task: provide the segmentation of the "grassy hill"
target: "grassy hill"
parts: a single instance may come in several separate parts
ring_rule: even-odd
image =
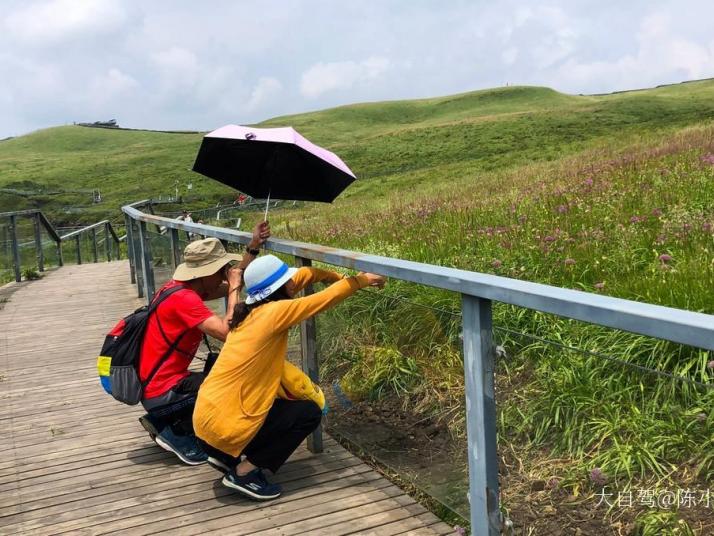
[[[312,140],[337,152],[360,177],[334,204],[271,212],[274,235],[372,253],[485,272],[714,314],[714,81],[702,81],[602,96],[568,96],[546,88],[512,87],[416,101],[361,104],[269,120],[260,126],[292,125]],[[636,503],[632,508],[595,509],[604,482],[610,492],[647,490],[657,494],[709,488],[714,474],[714,362],[707,352],[494,303],[494,338],[502,350],[497,361],[496,383],[503,506],[519,528],[541,534],[710,534],[710,507],[699,503],[688,508],[657,510]],[[336,379],[355,402],[352,417],[365,407],[378,413],[380,426],[402,408],[459,439],[464,439],[464,395],[459,296],[392,280],[383,293],[362,292],[320,318],[318,334],[326,385]],[[46,191],[44,195],[0,195],[0,211],[25,205],[40,206],[58,220],[117,218],[120,204],[174,192],[174,182],[193,182],[196,208],[233,195],[233,191],[189,171],[200,143],[200,135],[58,127],[0,143],[0,188]],[[450,479],[447,495],[465,506],[464,448],[430,440],[414,447],[422,462],[429,457],[422,449],[437,443]],[[87,194],[69,192],[100,187],[106,202],[88,207],[80,214],[66,214],[65,206],[89,206]],[[340,426],[339,407],[329,426]],[[644,371],[654,369],[684,381]],[[395,427],[404,432],[401,417]]]
[[[413,189],[423,182],[454,180],[473,171],[501,169],[532,162],[552,160],[615,138],[622,139],[659,130],[675,128],[714,117],[714,82],[706,81],[603,96],[571,96],[540,87],[511,87],[422,100],[359,104],[312,113],[275,118],[259,126],[292,125],[309,138],[337,152],[361,179],[342,196],[381,195],[385,187]],[[57,222],[93,221],[101,217],[117,217],[117,208],[128,200],[173,195],[177,180],[180,196],[190,194],[196,207],[231,199],[234,191],[190,171],[200,142],[201,135],[104,129],[69,126],[47,129],[0,143],[0,210],[40,207]],[[92,189],[100,189],[105,203],[91,205]],[[185,187],[190,181],[194,186],[190,193]]]

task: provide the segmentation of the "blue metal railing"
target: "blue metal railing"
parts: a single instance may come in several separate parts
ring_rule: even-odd
[[[265,243],[265,249],[294,256],[300,266],[316,261],[352,269],[376,273],[393,278],[460,293],[462,298],[464,370],[465,374],[471,525],[474,534],[494,536],[500,533],[498,466],[496,431],[496,408],[494,392],[494,347],[492,337],[492,302],[500,302],[590,323],[714,351],[714,316],[497,276],[385,257],[294,241],[273,239]],[[174,268],[180,261],[178,230],[244,245],[251,241],[249,233],[218,227],[178,221],[143,213],[133,204],[121,208],[126,216],[133,283],[135,272],[143,274],[143,288],[139,288],[139,295],[149,297],[154,294],[152,255],[146,229],[147,223],[166,227],[171,233]],[[314,381],[318,381],[319,372],[315,349],[315,321],[308,321],[302,328],[303,365]],[[320,439],[319,431],[308,445],[319,452]],[[137,235],[129,233],[136,222]]]

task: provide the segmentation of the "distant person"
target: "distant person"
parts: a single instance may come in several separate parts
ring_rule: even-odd
[[[271,236],[268,222],[260,222],[254,227],[252,239],[243,256],[227,253],[218,238],[208,238],[190,243],[184,250],[184,262],[177,267],[171,280],[162,287],[157,295],[163,290],[181,286],[184,290],[175,292],[164,300],[149,320],[141,348],[139,373],[143,382],[174,343],[176,348],[161,365],[145,389],[142,403],[148,414],[138,419],[160,447],[175,453],[183,462],[193,465],[205,462],[207,457],[196,441],[192,427],[192,414],[197,392],[205,374],[187,370],[205,334],[224,341],[229,331],[229,326],[242,284],[242,271],[258,255],[258,248]],[[226,315],[218,316],[205,305],[204,301],[228,296]],[[235,267],[231,262],[239,262]]]
[[[176,218],[176,220],[185,222],[186,223],[193,223],[193,220],[191,216],[191,213],[186,210],[183,210],[181,215]],[[186,230],[187,240],[192,241],[198,239],[199,235]]]
[[[183,221],[187,223],[193,223],[193,220],[191,216],[191,213],[186,210],[183,210],[181,215],[176,218],[179,221]]]
[[[222,484],[252,499],[271,500],[282,494],[280,486],[269,482],[261,470],[268,469],[275,474],[298,446],[320,424],[321,412],[317,403],[310,400],[288,400],[277,397],[286,358],[289,329],[320,312],[336,305],[360,289],[369,286],[383,287],[385,278],[367,272],[345,278],[339,273],[308,267],[298,269],[290,268],[272,254],[253,261],[245,270],[244,279],[248,295],[244,303],[238,303],[229,325],[231,330],[212,370],[199,391],[193,417],[195,432],[208,455],[210,464],[225,471]],[[293,297],[308,284],[321,281],[334,283],[325,290],[302,298]]]

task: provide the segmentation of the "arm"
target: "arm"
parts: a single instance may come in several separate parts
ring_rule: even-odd
[[[273,311],[273,324],[276,331],[283,331],[315,315],[336,305],[360,289],[369,286],[383,287],[385,282],[383,277],[368,273],[361,273],[357,275],[339,280],[323,291],[301,298],[280,301],[272,303]]]
[[[342,279],[343,275],[337,272],[311,267],[301,267],[295,274],[292,279],[295,284],[295,291],[298,292],[302,290],[307,286],[314,283],[325,282],[333,283]]]
[[[252,254],[247,250],[258,250],[267,240],[271,235],[269,222],[265,221],[260,222],[254,227],[251,241],[247,244],[245,254],[244,252],[242,260],[238,265],[239,269],[244,270],[257,256]]]
[[[202,322],[197,326],[201,331],[208,335],[224,342],[230,330],[229,326],[235,307],[238,302],[238,297],[242,284],[242,271],[238,268],[228,266],[226,272],[226,278],[228,282],[220,286],[217,293],[223,292],[216,297],[225,297],[227,292],[226,314],[222,317],[217,315],[213,315]]]

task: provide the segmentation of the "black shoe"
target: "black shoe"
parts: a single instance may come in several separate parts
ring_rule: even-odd
[[[222,473],[225,474],[229,473],[231,471],[231,467],[229,466],[227,461],[222,460],[221,458],[216,455],[208,455],[207,462],[210,466]]]
[[[180,460],[189,465],[198,465],[206,462],[208,457],[204,450],[200,446],[195,436],[181,436],[177,435],[172,431],[170,426],[166,426],[159,435],[156,436],[156,443],[166,450],[172,452],[178,456]]]
[[[227,487],[235,490],[253,500],[264,501],[275,499],[281,495],[282,490],[281,485],[269,483],[260,469],[257,468],[243,476],[238,476],[235,471],[228,472],[222,481],[223,485]]]
[[[155,441],[156,436],[159,435],[159,432],[155,425],[148,414],[145,414],[138,419],[143,428],[151,435],[151,439]]]

